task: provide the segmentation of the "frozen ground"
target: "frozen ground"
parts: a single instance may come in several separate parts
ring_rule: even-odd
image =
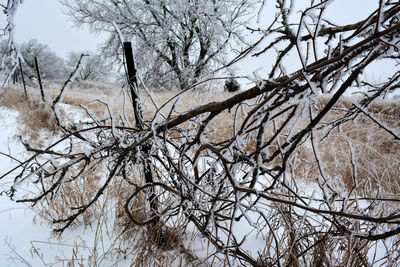
[[[105,250],[113,249],[110,243],[110,239],[106,239],[100,234],[95,235],[93,229],[89,228],[79,228],[72,231],[65,231],[61,239],[53,236],[51,227],[42,221],[37,214],[26,205],[11,201],[4,192],[0,199],[0,267],[13,266],[62,266],[72,259],[85,264],[90,256],[97,254],[102,266],[111,266],[116,263],[119,266],[130,266],[122,261],[113,259],[108,259],[103,257]],[[18,159],[24,158],[23,149],[22,145],[18,142],[18,135],[17,120],[18,112],[0,108],[0,152],[10,155]],[[3,174],[13,168],[18,163],[5,155],[0,155],[0,173]],[[9,177],[0,180],[0,191],[7,190],[12,181]],[[101,245],[101,249],[94,249],[95,244]],[[24,194],[22,185],[18,194]],[[96,242],[98,237],[102,237],[102,242]],[[100,226],[95,223],[93,227]]]
[[[113,258],[109,255],[116,255],[115,251],[119,249],[120,244],[112,243],[118,238],[115,232],[109,235],[104,232],[105,224],[110,225],[110,221],[101,220],[93,223],[92,227],[74,229],[65,231],[61,239],[52,235],[51,227],[45,223],[26,205],[11,201],[4,193],[0,198],[0,267],[7,266],[64,266],[72,259],[86,266],[89,258],[96,257],[98,266],[130,266],[130,261],[136,257],[132,251],[127,251],[126,260],[122,258]],[[0,108],[0,152],[22,160],[27,155],[18,139],[18,112]],[[264,240],[262,236],[254,232],[247,236],[246,248],[250,251],[256,251],[262,248]],[[207,241],[200,242],[199,237],[190,243],[191,250],[202,258],[207,258]],[[18,163],[5,155],[0,155],[0,174],[4,174]],[[322,197],[313,193],[319,189],[316,185],[298,185],[307,192],[298,192],[307,196]],[[239,222],[234,225],[239,236],[243,231],[243,237],[248,232],[246,228],[247,223]],[[375,257],[379,259],[384,256],[385,248],[383,243],[378,243]],[[0,181],[0,191],[6,190],[12,182],[11,178],[5,178]],[[64,106],[67,115],[72,119],[83,115]],[[18,194],[24,194],[23,186],[21,186]],[[370,259],[374,257],[372,249],[369,256]],[[386,242],[386,246],[390,246],[390,242]],[[110,209],[109,214],[115,214]]]
[[[0,240],[1,244],[0,249],[0,266],[19,266],[24,265],[39,266],[43,264],[38,257],[32,257],[32,246],[31,241],[41,241],[48,242],[50,231],[49,227],[32,223],[35,216],[34,212],[29,209],[24,205],[13,202],[3,194],[0,198]],[[0,130],[2,134],[0,136],[0,152],[9,153],[13,156],[21,158],[22,147],[17,141],[17,112],[1,108],[0,111]],[[1,155],[0,162],[0,168],[1,174],[9,170],[17,163],[11,159]],[[0,181],[0,186],[2,192],[11,181],[6,178]]]

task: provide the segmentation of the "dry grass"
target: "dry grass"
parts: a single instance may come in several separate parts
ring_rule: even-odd
[[[0,92],[0,105],[4,107],[15,109],[19,112],[19,117],[20,123],[19,128],[22,135],[29,140],[38,140],[41,134],[55,135],[57,131],[57,126],[55,122],[55,118],[53,112],[49,106],[41,101],[40,98],[39,92],[31,91],[28,100],[25,96],[22,90],[18,90],[14,88],[7,88]]]
[[[316,144],[320,158],[324,173],[330,181],[342,181],[349,192],[355,185],[359,188],[364,187],[363,191],[373,193],[379,186],[387,194],[396,194],[400,193],[400,184],[398,180],[400,176],[400,143],[394,140],[394,138],[365,115],[361,114],[355,120],[345,124],[335,129],[326,137],[327,131],[320,132],[316,137]],[[314,181],[320,173],[313,153],[310,141],[308,140],[297,151],[293,157],[292,166],[295,166],[293,170],[297,178]],[[400,114],[400,103],[389,101],[378,100],[373,102],[368,110],[384,123],[400,133],[400,121],[397,116]],[[329,112],[324,120],[326,122],[335,120],[345,113],[344,111],[336,110]],[[351,107],[351,100],[344,100],[337,105],[336,108]]]
[[[400,177],[400,144],[383,130],[364,115],[360,115],[354,122],[350,122],[331,132],[327,138],[321,139],[326,132],[316,136],[321,140],[317,145],[325,174],[330,179],[343,181],[349,191],[357,183],[370,180],[371,184],[365,185],[372,189],[381,186],[389,193],[400,193],[400,183],[397,178]],[[52,111],[49,107],[50,97],[46,103],[41,102],[38,89],[31,89],[29,93],[30,97],[26,100],[22,91],[15,88],[9,88],[0,94],[0,105],[18,110],[20,112],[21,132],[31,140],[39,140],[39,136],[45,132],[51,135],[57,134],[57,129]],[[132,109],[129,100],[125,102],[122,89],[112,89],[106,86],[87,82],[74,85],[67,91],[63,99],[63,103],[75,106],[84,105],[93,110],[100,119],[108,116],[105,102],[97,101],[104,99],[110,106],[112,113],[127,113],[132,120]],[[154,113],[158,108],[163,107],[158,111],[166,116],[179,114],[204,103],[226,99],[230,94],[223,92],[214,93],[190,92],[180,95],[164,105],[169,99],[178,94],[177,92],[153,93],[152,100],[146,93],[142,93],[144,118],[150,120],[154,118]],[[319,170],[314,158],[309,140],[301,146],[292,158],[292,171],[298,179],[302,179],[314,181],[319,174]],[[235,117],[239,126],[243,116],[239,111],[236,115],[234,110],[224,112],[212,120],[209,125],[210,133],[206,138],[212,142],[219,142],[231,138],[234,133],[232,122]],[[400,121],[397,116],[400,112],[400,104],[392,101],[376,100],[371,104],[369,109],[375,116],[400,133]],[[346,99],[338,103],[335,107],[325,118],[326,122],[334,120],[343,114],[342,108],[348,108],[352,106],[352,100]],[[246,150],[250,152],[254,149],[254,139],[249,138]],[[55,88],[46,93],[53,97],[59,92]],[[274,133],[274,126],[269,126],[267,132]],[[322,106],[328,99],[320,99]],[[189,122],[181,127],[191,127]],[[357,171],[353,167],[353,163],[358,166]]]
[[[379,187],[384,189],[385,194],[400,194],[400,143],[393,140],[393,138],[364,115],[360,115],[354,122],[350,122],[331,132],[327,138],[322,138],[326,132],[317,135],[317,145],[324,173],[327,179],[344,184],[347,190],[351,190],[355,185],[372,194]],[[132,187],[123,180],[115,179],[104,195],[104,199],[113,199],[115,203],[115,229],[125,229],[124,240],[128,242],[133,235],[139,238],[135,244],[134,266],[148,266],[152,262],[156,266],[165,266],[174,262],[184,262],[188,255],[175,252],[183,240],[182,228],[179,224],[172,227],[164,225],[153,228],[134,226],[125,213],[125,201],[132,192]],[[43,103],[37,90],[29,90],[29,99],[25,99],[22,91],[15,88],[9,88],[0,94],[0,105],[18,110],[20,114],[20,128],[22,134],[32,140],[40,141],[41,134],[46,133],[52,135],[58,134],[52,111],[49,107],[51,100],[58,92],[54,89],[50,91],[47,103]],[[102,168],[100,166],[86,172],[77,179],[72,179],[63,186],[59,193],[60,197],[44,205],[40,210],[40,215],[50,222],[54,218],[66,217],[72,213],[68,207],[82,205],[88,202],[101,185],[102,175]],[[66,92],[63,103],[75,106],[86,105],[99,116],[107,117],[105,104],[98,99],[106,99],[108,103],[113,103],[112,112],[123,112],[124,100],[121,90],[115,89],[111,91],[106,88],[96,88],[94,84],[86,84],[85,86],[72,88]],[[309,139],[297,151],[291,159],[291,171],[295,178],[300,180],[315,181],[320,174]],[[167,104],[160,110],[165,116],[178,114],[204,103],[223,100],[231,95],[224,93],[215,93],[211,94],[195,92],[186,93]],[[400,121],[397,116],[400,112],[400,103],[376,100],[368,109],[378,118],[400,133]],[[220,142],[233,136],[234,131],[232,124],[235,114],[233,110],[224,112],[209,123],[211,134],[207,137],[210,142]],[[322,243],[315,248],[314,263],[315,267],[324,261],[328,251],[340,250],[345,254],[356,246],[348,240],[339,240],[333,243]],[[100,203],[94,205],[75,222],[75,226],[83,225],[92,227],[92,222],[103,215]],[[145,208],[146,199],[144,194],[139,194],[130,207],[132,213],[138,221],[143,221],[148,215]],[[143,93],[144,109],[144,117],[148,120],[152,119],[156,108],[149,96]],[[155,93],[153,97],[159,107],[177,93],[175,92]],[[331,121],[344,113],[339,110],[333,110],[326,116],[325,121]],[[138,168],[130,178],[140,185],[142,176]],[[339,264],[361,264],[361,258],[348,258],[348,262]],[[351,107],[351,101],[346,100],[339,103],[336,108]],[[247,152],[254,150],[254,140],[249,140]],[[132,109],[128,100],[125,112],[132,115]],[[236,118],[238,123],[244,118],[239,112]],[[367,249],[369,243],[356,245]],[[275,129],[270,125],[268,131],[273,134]],[[162,265],[156,265],[157,260]],[[399,247],[398,240],[395,246]]]
[[[69,207],[79,207],[87,204],[97,192],[101,186],[101,171],[96,170],[92,170],[85,173],[80,177],[76,179],[67,178],[67,180],[63,185],[60,190],[58,197],[54,198],[55,199],[48,198],[46,202],[41,202],[40,206],[37,210],[40,216],[51,224],[54,218],[65,218],[72,215],[75,212]],[[71,227],[83,225],[87,227],[91,225],[94,218],[99,218],[101,214],[101,202],[96,202],[83,214],[77,218],[77,219]],[[51,181],[48,181],[49,185],[50,185]]]

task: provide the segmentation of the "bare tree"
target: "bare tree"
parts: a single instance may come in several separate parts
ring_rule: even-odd
[[[121,44],[121,38],[135,41],[135,50],[138,67],[148,85],[153,87],[164,88],[176,87],[181,89],[185,89],[221,65],[224,61],[226,51],[233,40],[240,40],[240,28],[244,17],[256,1],[251,0],[231,1],[156,1],[138,0],[122,1],[116,0],[104,2],[88,0],[78,1],[60,1],[67,9],[67,13],[73,18],[78,25],[87,24],[95,32],[106,32],[110,33],[108,40],[103,45],[103,54],[114,57],[122,55]]]
[[[37,58],[39,65],[41,74],[44,79],[48,79],[52,80],[57,79],[62,79],[66,78],[67,74],[66,68],[63,59],[57,56],[55,52],[52,51],[48,45],[40,43],[35,39],[32,39],[20,45],[20,53],[24,61],[24,71],[26,76],[32,79],[37,77],[35,63],[35,58]]]
[[[25,143],[27,150],[33,153],[31,157],[3,176],[10,175],[16,170],[20,171],[7,195],[14,197],[18,183],[30,180],[40,185],[40,193],[16,201],[36,204],[54,201],[71,184],[92,181],[94,171],[98,170],[103,175],[87,201],[73,205],[66,216],[54,218],[57,232],[62,232],[93,207],[102,195],[115,180],[124,183],[124,208],[132,224],[153,226],[154,221],[166,224],[179,218],[185,221],[186,231],[190,225],[207,240],[212,254],[228,265],[277,266],[300,266],[365,265],[379,260],[367,256],[369,250],[376,248],[378,242],[393,241],[382,258],[388,265],[398,261],[400,218],[398,206],[398,188],[392,188],[399,176],[389,174],[396,166],[382,170],[366,171],[369,163],[360,163],[364,156],[360,147],[348,135],[341,144],[333,137],[344,132],[359,130],[357,122],[367,121],[370,128],[388,136],[386,150],[399,146],[398,123],[372,114],[373,103],[377,98],[398,87],[399,71],[382,83],[362,83],[362,73],[369,66],[380,59],[398,60],[400,25],[399,21],[400,5],[397,1],[380,1],[376,10],[363,20],[351,25],[337,26],[323,18],[327,1],[319,2],[304,9],[298,23],[289,23],[289,7],[285,1],[278,1],[276,17],[263,32],[263,38],[276,37],[267,47],[260,47],[261,40],[243,52],[234,61],[253,53],[274,49],[279,52],[271,75],[260,81],[253,87],[221,101],[208,103],[181,113],[177,109],[177,103],[188,89],[168,101],[172,104],[158,107],[152,119],[141,129],[134,127],[124,114],[110,113],[109,120],[98,120],[88,111],[94,122],[90,125],[64,125],[55,112],[59,126],[66,135],[44,150]],[[144,208],[144,217],[133,211],[134,204],[151,186],[156,192],[157,210],[150,211],[149,204]],[[151,169],[158,177],[156,182],[148,184],[136,179],[135,167],[151,159]],[[286,73],[280,63],[293,49],[298,55],[303,67],[291,73]],[[346,105],[341,103],[344,93],[356,84],[363,96]],[[345,162],[335,162],[335,157],[326,154],[338,144],[348,151]],[[304,176],[311,176],[316,185],[313,194],[309,194],[299,185]],[[215,133],[215,126],[229,120],[229,134]],[[145,144],[152,147],[147,155],[141,149]],[[255,237],[263,240],[255,250]],[[305,159],[299,160],[301,153],[309,153]],[[316,45],[326,48],[317,53]],[[384,177],[389,179],[389,185],[382,182]],[[59,96],[52,107],[57,107]],[[377,171],[379,179],[372,175]]]
[[[107,62],[107,61],[100,56],[88,51],[83,52],[70,52],[68,56],[67,63],[67,67],[71,72],[75,67],[76,63],[79,59],[82,53],[87,55],[82,61],[81,65],[76,74],[75,79],[79,81],[90,81],[107,82],[111,78],[112,70],[111,66]]]
[[[1,59],[0,72],[8,71],[7,76],[3,84],[3,86],[7,85],[10,78],[15,71],[17,67],[19,55],[18,54],[18,50],[15,44],[14,36],[15,26],[14,20],[19,4],[22,3],[22,0],[8,0],[6,5],[1,4],[2,10],[3,8],[3,12],[7,17],[6,24],[4,28],[3,27],[2,32],[0,35],[2,39],[4,36],[7,40],[7,44],[5,48],[5,53],[2,54]],[[7,61],[14,66],[10,69],[6,69],[6,63]]]

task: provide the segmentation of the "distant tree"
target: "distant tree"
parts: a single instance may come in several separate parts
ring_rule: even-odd
[[[36,39],[32,39],[27,42],[23,43],[20,47],[20,51],[21,55],[24,60],[24,71],[27,77],[32,78],[30,79],[37,77],[34,58],[37,57],[40,69],[41,75],[43,79],[61,79],[66,77],[66,70],[65,65],[63,59],[59,57],[50,49],[48,45],[39,43]]]
[[[112,67],[103,58],[98,55],[91,52],[86,51],[84,52],[70,52],[67,59],[66,63],[68,71],[72,71],[75,67],[82,53],[83,54],[87,55],[82,59],[81,64],[75,75],[75,80],[80,81],[88,81],[105,82],[109,81],[112,71]]]
[[[4,39],[0,41],[0,56],[2,60],[1,65],[1,71],[5,73],[10,72],[18,59],[17,57],[12,57],[10,56],[11,52],[8,44],[8,40],[6,39]],[[14,45],[15,47],[15,42]]]
[[[60,1],[66,8],[67,12],[75,21],[79,25],[88,24],[94,32],[106,32],[110,34],[108,39],[103,45],[102,52],[111,56],[122,56],[120,37],[135,41],[135,48],[137,65],[145,81],[154,87],[177,87],[183,90],[225,63],[227,49],[233,40],[241,40],[240,31],[242,20],[257,0],[200,1],[196,0],[155,1],[141,0],[122,1],[118,0],[105,1],[83,0],[62,0]]]

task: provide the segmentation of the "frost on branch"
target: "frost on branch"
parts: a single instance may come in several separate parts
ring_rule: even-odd
[[[179,221],[185,234],[194,232],[200,235],[211,256],[200,260],[224,264],[262,266],[299,265],[333,265],[394,264],[399,261],[398,255],[400,226],[398,203],[400,188],[397,181],[400,173],[399,141],[394,138],[400,131],[396,112],[379,106],[379,97],[397,87],[399,76],[398,72],[382,83],[371,84],[365,81],[364,71],[379,60],[398,60],[399,13],[400,6],[397,2],[387,1],[362,21],[349,25],[337,26],[324,19],[325,2],[305,8],[299,21],[294,24],[289,19],[290,13],[285,1],[278,1],[276,17],[263,33],[274,40],[263,48],[264,42],[256,42],[233,61],[249,54],[259,56],[270,49],[277,52],[270,75],[252,87],[227,98],[182,110],[180,104],[193,92],[183,91],[155,109],[142,129],[135,128],[125,109],[116,113],[109,103],[103,102],[108,115],[104,118],[98,118],[88,110],[89,123],[62,124],[64,135],[54,144],[44,149],[25,144],[33,156],[19,166],[22,170],[15,178],[16,183],[27,180],[39,185],[37,194],[27,196],[17,201],[52,206],[74,183],[91,186],[84,191],[85,197],[66,204],[70,207],[62,214],[50,213],[58,233],[76,224],[87,214],[96,214],[96,204],[110,189],[117,198],[120,207],[116,213],[124,233],[133,233],[133,227],[144,226],[166,229]],[[292,73],[286,73],[280,65],[293,51],[299,56],[301,67]],[[156,194],[157,210],[151,212],[145,197],[151,187]],[[150,169],[156,178],[153,184],[145,184],[143,176],[143,164]],[[359,98],[346,99],[343,94],[355,87],[364,94]],[[388,247],[380,256],[370,257],[369,253],[377,247]],[[179,244],[180,252],[185,251],[183,241]],[[143,145],[149,146],[148,153],[144,153]],[[166,232],[162,232],[160,240],[165,240]],[[8,193],[14,195],[13,187]],[[373,112],[374,116],[365,116]]]
[[[136,61],[144,80],[149,87],[160,89],[178,88],[183,90],[207,77],[213,76],[213,71],[222,66],[226,63],[226,55],[231,45],[244,43],[242,32],[244,24],[254,4],[261,1],[255,0],[199,1],[176,0],[172,1],[125,1],[113,0],[104,2],[88,0],[63,0],[62,3],[73,20],[79,25],[87,24],[94,32],[106,32],[110,34],[102,48],[102,52],[116,60],[121,60],[121,41],[131,41],[135,43]]]
[[[2,55],[1,59],[0,72],[4,72],[5,70],[6,63],[10,64],[13,67],[9,70],[9,73],[6,73],[7,77],[4,82],[3,87],[8,84],[9,79],[16,69],[18,62],[19,54],[14,40],[15,24],[15,17],[19,4],[23,2],[22,0],[9,0],[6,5],[1,5],[3,9],[3,13],[7,16],[6,23],[0,35],[1,39],[6,38],[7,40],[7,44],[5,50],[6,52]]]

